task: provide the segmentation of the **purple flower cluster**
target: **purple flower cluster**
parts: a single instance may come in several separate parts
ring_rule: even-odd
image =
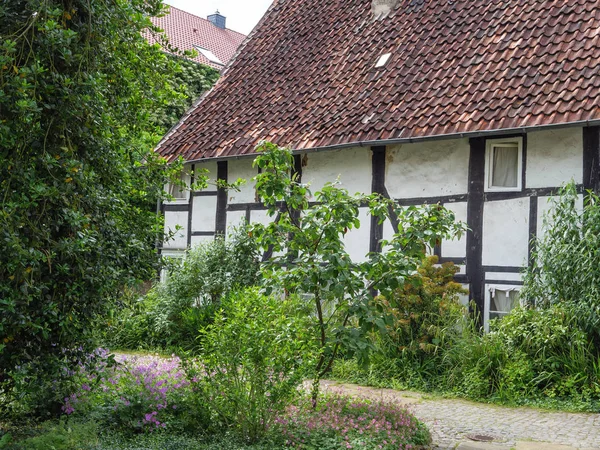
[[[84,414],[94,408],[111,409],[112,420],[118,424],[134,428],[148,430],[166,428],[168,421],[177,410],[177,405],[190,391],[189,384],[180,365],[181,361],[178,357],[165,358],[154,356],[132,356],[118,355],[115,359],[117,363],[114,367],[100,363],[93,372],[78,371],[81,382],[77,391],[64,399],[63,412],[68,415],[80,412]]]
[[[408,410],[394,403],[382,401],[374,402],[333,395],[324,398],[321,405],[314,411],[308,404],[290,406],[285,414],[275,421],[286,441],[286,446],[293,448],[305,448],[318,435],[331,437],[336,437],[342,447],[348,449],[356,448],[393,449],[412,449],[428,443],[429,434],[419,427],[419,423]]]

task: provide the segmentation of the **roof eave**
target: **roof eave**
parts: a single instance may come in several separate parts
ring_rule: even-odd
[[[530,126],[524,127],[476,131],[435,135],[418,137],[396,138],[381,140],[359,141],[355,141],[327,146],[302,149],[292,149],[294,154],[300,154],[311,153],[321,151],[330,151],[356,147],[363,147],[384,146],[431,141],[466,138],[473,138],[491,136],[498,136],[516,134],[522,134],[534,131],[544,131],[567,128],[579,127],[600,126],[600,119],[589,120],[552,124]],[[244,159],[256,157],[256,152],[244,154],[210,157],[191,160],[185,160],[186,163],[195,163],[211,161],[216,161]]]

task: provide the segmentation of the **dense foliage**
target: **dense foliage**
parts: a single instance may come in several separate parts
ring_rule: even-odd
[[[175,60],[174,69],[169,79],[170,87],[180,95],[157,108],[153,111],[153,123],[165,130],[167,130],[176,124],[200,97],[215,84],[219,76],[219,72],[211,67],[196,63],[184,56],[168,56]]]
[[[314,350],[311,345],[310,321],[306,306],[299,298],[292,296],[286,299],[264,296],[255,289],[242,291],[232,294],[225,300],[213,323],[202,331],[202,343],[201,362],[188,361],[186,371],[201,405],[208,405],[213,413],[213,424],[235,431],[245,442],[256,442],[263,438],[276,419],[298,395],[298,387],[303,380],[314,356]]]
[[[142,349],[152,349],[183,348],[188,350],[197,347],[199,330],[211,323],[223,297],[235,289],[253,286],[259,282],[259,262],[255,240],[242,228],[231,232],[227,240],[220,238],[201,244],[189,250],[183,259],[173,259],[170,264],[166,281],[155,285],[145,296],[135,292],[113,304],[109,314],[102,318],[98,326],[103,344],[113,348]]]
[[[268,225],[252,224],[252,232],[268,258],[262,268],[266,292],[294,293],[305,295],[313,306],[313,315],[316,319],[316,339],[319,345],[319,355],[312,374],[315,402],[319,379],[329,371],[341,347],[352,352],[366,362],[371,347],[366,334],[376,329],[383,333],[387,332],[385,324],[372,302],[374,290],[386,294],[403,285],[416,269],[426,252],[442,239],[457,237],[463,232],[463,225],[455,222],[453,214],[439,205],[400,208],[394,201],[375,194],[350,194],[336,183],[328,183],[319,191],[314,194],[315,202],[311,202],[311,193],[308,185],[300,183],[293,171],[293,157],[290,150],[265,142],[257,150],[262,153],[254,161],[260,172],[255,178],[257,194],[268,209],[268,215],[273,219]],[[371,215],[381,223],[393,219],[397,225],[397,231],[389,241],[380,241],[382,251],[369,253],[363,263],[353,262],[345,245],[346,234],[361,226],[359,215],[361,207],[366,207]]]
[[[544,233],[535,243],[534,263],[526,275],[523,293],[527,305],[515,309],[503,319],[491,321],[489,333],[481,334],[479,327],[465,316],[444,308],[448,294],[441,286],[439,291],[428,289],[419,291],[407,285],[394,304],[387,299],[381,303],[385,308],[391,307],[397,324],[384,339],[376,338],[382,349],[367,370],[363,370],[352,360],[341,361],[335,368],[337,377],[361,383],[440,391],[479,400],[491,400],[511,404],[530,404],[590,411],[600,411],[600,353],[598,345],[598,237],[599,209],[597,196],[589,192],[582,205],[574,186],[570,184],[551,202],[553,207],[545,219]],[[420,270],[421,286],[427,287],[432,276]]]
[[[394,378],[401,377],[410,381],[412,387],[435,386],[436,381],[431,375],[438,371],[445,351],[462,333],[467,314],[467,308],[460,303],[459,295],[466,293],[461,284],[455,282],[453,277],[460,268],[449,262],[436,266],[438,259],[435,255],[424,259],[415,274],[408,278],[405,284],[388,295],[375,298],[375,304],[385,322],[387,333],[373,335],[372,339],[377,350],[372,359],[377,367],[385,367],[394,372]]]
[[[0,323],[0,394],[3,406],[13,407],[14,389],[16,378],[41,394],[50,392],[43,376],[76,364],[89,342],[90,323],[104,311],[108,299],[118,297],[124,286],[136,279],[151,279],[155,273],[157,260],[153,247],[161,228],[153,211],[169,174],[164,163],[151,152],[162,132],[156,114],[165,105],[181,102],[184,96],[174,90],[178,82],[170,74],[181,72],[174,58],[169,57],[156,45],[151,47],[140,34],[144,28],[154,30],[148,16],[161,14],[163,6],[160,0],[105,1],[97,0],[17,0],[0,3],[0,169]],[[33,412],[56,411],[56,401],[38,397]],[[25,369],[36,377],[17,373]]]
[[[305,302],[298,297],[278,298],[261,295],[256,288],[229,294],[223,298],[213,324],[203,328],[201,357],[186,358],[153,356],[119,355],[113,362],[106,351],[98,350],[87,357],[96,364],[83,365],[64,375],[73,391],[62,400],[62,411],[70,420],[29,426],[20,426],[0,438],[0,447],[14,450],[24,448],[86,449],[171,448],[224,449],[346,448],[353,446],[368,449],[391,448],[410,448],[431,442],[427,428],[399,405],[327,396],[316,410],[299,387],[316,355],[311,320]]]
[[[577,310],[576,316],[580,318],[580,324],[594,339],[596,346],[600,345],[600,251],[600,198],[591,191],[585,194],[582,205],[575,186],[572,182],[563,188],[557,196],[550,199],[551,208],[548,215],[544,218],[544,234],[537,240],[531,266],[527,273],[523,296],[529,304],[541,307],[551,304],[566,303]]]

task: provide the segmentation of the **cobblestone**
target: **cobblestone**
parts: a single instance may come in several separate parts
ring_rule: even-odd
[[[583,450],[600,449],[600,414],[554,412],[544,411],[532,408],[511,408],[454,399],[428,399],[417,393],[365,387],[322,380],[323,389],[374,399],[384,399],[405,405],[422,421],[429,427],[433,438],[433,448],[441,450],[452,449],[490,448],[543,449],[559,449],[561,445]],[[493,444],[478,444],[468,439],[469,435],[493,436]]]

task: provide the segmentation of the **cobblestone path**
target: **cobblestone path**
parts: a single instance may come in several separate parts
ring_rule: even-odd
[[[511,448],[532,450],[537,449],[555,450],[582,449],[600,449],[600,414],[551,412],[528,408],[511,408],[452,399],[428,399],[417,393],[364,387],[322,380],[324,390],[332,391],[374,399],[383,399],[407,405],[412,412],[429,427],[433,437],[434,449],[507,449]],[[476,443],[468,438],[469,434],[494,437],[493,444]]]

